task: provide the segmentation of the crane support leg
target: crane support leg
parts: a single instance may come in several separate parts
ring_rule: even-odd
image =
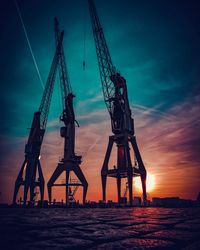
[[[110,136],[109,139],[108,145],[106,153],[103,164],[101,172],[102,175],[104,172],[106,173],[108,169],[108,164],[110,157],[114,141],[114,140],[113,136]]]
[[[128,181],[129,195],[129,203],[131,207],[133,204],[133,189],[132,191],[133,185],[132,186],[133,180],[133,175],[129,170],[128,175]]]
[[[27,162],[26,171],[25,177],[24,188],[24,206],[26,206],[27,197],[30,186],[31,188],[33,184],[33,174],[35,166],[34,167],[35,160],[33,159],[34,160],[30,160]],[[33,190],[30,190],[30,202],[34,201],[33,200],[33,196],[31,192]]]
[[[15,185],[13,199],[13,204],[16,204],[17,195],[20,187],[22,185],[23,179],[23,175],[24,169],[26,165],[27,162],[26,161],[25,159],[22,165],[21,169],[16,180]]]
[[[83,204],[85,204],[87,191],[88,187],[88,184],[86,179],[85,176],[84,176],[82,171],[80,167],[78,166],[77,165],[74,169],[74,172],[80,181],[83,187]]]
[[[147,201],[146,186],[146,173],[142,173],[144,174],[141,174],[141,179],[143,194],[143,202],[145,206]]]
[[[112,149],[114,141],[114,140],[113,136],[110,136],[109,139],[108,145],[106,153],[103,164],[101,172],[102,185],[103,201],[106,201],[106,187],[107,177],[108,165]]]
[[[69,204],[69,200],[68,197],[69,187],[68,189],[69,185],[68,187],[69,179],[69,170],[66,170],[66,206],[70,205]]]
[[[136,140],[135,136],[131,138],[131,142],[136,158],[138,162],[140,171],[142,171],[146,173],[146,171],[141,155],[139,151],[139,150]]]
[[[35,192],[35,187],[33,182],[30,186],[30,197],[31,205],[33,205],[33,203],[35,194],[34,190]]]
[[[42,171],[40,160],[38,160],[38,170],[39,180],[40,194],[41,201],[43,201],[44,197],[44,193],[45,183]]]
[[[36,162],[37,163],[33,165],[36,167],[32,167],[31,171],[31,175],[30,180],[31,180],[30,185],[30,197],[31,205],[35,204],[34,203],[35,193],[35,188],[37,184],[36,179],[36,172],[38,163],[38,159]]]
[[[102,189],[103,201],[106,202],[106,189],[107,175],[101,175],[102,185]]]
[[[52,199],[52,186],[47,186],[48,192],[49,204],[51,207]]]
[[[117,178],[117,187],[118,199],[118,203],[120,206],[121,194],[121,178],[119,175]]]
[[[63,165],[59,164],[58,165],[54,172],[49,180],[47,184],[48,191],[49,201],[49,202],[51,206],[52,198],[52,187],[54,184],[56,180],[61,174],[64,170]]]
[[[29,184],[28,181],[25,181],[24,186],[24,194],[23,201],[23,205],[26,206],[27,196],[29,188]]]
[[[146,192],[146,170],[140,153],[138,147],[135,136],[131,138],[131,143],[137,160],[139,168],[142,185],[143,195],[143,203],[146,204],[147,195]]]

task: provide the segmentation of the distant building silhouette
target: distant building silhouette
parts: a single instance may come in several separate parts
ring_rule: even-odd
[[[200,191],[197,197],[197,202],[200,203]]]
[[[178,197],[167,197],[161,198],[156,197],[152,198],[152,204],[151,204],[152,206],[161,207],[191,207],[196,205],[196,202],[188,199],[181,199]]]

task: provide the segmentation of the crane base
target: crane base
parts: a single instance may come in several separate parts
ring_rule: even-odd
[[[15,185],[13,199],[13,204],[16,204],[17,195],[21,186],[24,186],[23,205],[26,206],[28,192],[30,188],[30,204],[34,204],[34,200],[35,194],[34,189],[35,191],[35,187],[39,186],[40,192],[40,198],[42,202],[44,198],[44,187],[45,183],[42,171],[40,160],[31,158],[32,159],[25,159],[23,163],[20,171],[16,180]],[[38,169],[38,180],[36,177],[36,173]],[[24,172],[25,173],[25,177],[23,179],[23,177]]]
[[[52,200],[52,187],[55,186],[65,186],[66,188],[66,206],[68,206],[70,201],[70,198],[69,187],[74,186],[79,187],[77,186],[82,186],[83,188],[83,204],[85,204],[86,196],[87,194],[88,184],[84,175],[77,161],[77,157],[76,159],[72,159],[59,162],[57,167],[54,172],[47,184],[49,198],[49,202],[51,206]],[[70,183],[69,180],[69,176],[71,171],[73,171],[78,178],[80,182],[81,183]],[[66,172],[66,182],[61,184],[56,184],[55,182],[63,172]]]
[[[101,172],[102,186],[103,196],[103,200],[106,201],[106,187],[107,177],[113,177],[117,179],[117,184],[118,202],[120,206],[121,200],[121,178],[127,178],[129,193],[129,203],[132,207],[133,201],[133,193],[132,188],[133,177],[140,176],[142,184],[143,192],[143,200],[145,204],[147,196],[146,191],[146,170],[144,165],[137,145],[135,136],[127,133],[123,133],[125,134],[121,134],[110,136],[109,139],[108,145]],[[110,169],[108,165],[114,142],[117,147],[117,165]],[[136,163],[137,163],[134,167],[132,164],[130,152],[130,146],[131,146],[135,155]]]

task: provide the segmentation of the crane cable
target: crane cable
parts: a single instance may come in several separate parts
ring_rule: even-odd
[[[20,19],[22,26],[27,42],[32,58],[37,72],[38,76],[39,79],[42,87],[44,90],[44,84],[41,77],[37,63],[32,49],[29,38],[28,37],[27,31],[23,20],[19,6],[17,2],[17,0],[14,0],[18,15]]]
[[[84,30],[84,38],[83,51],[83,70],[85,70],[85,56],[86,52],[84,51],[86,51],[85,42],[85,27]]]
[[[86,24],[87,20],[86,9],[85,10],[84,17],[84,21],[83,26],[84,24],[83,31],[83,70],[85,70],[86,62],[85,63],[86,51]]]

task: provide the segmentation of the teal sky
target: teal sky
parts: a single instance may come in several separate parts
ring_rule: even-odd
[[[200,161],[199,154],[200,145],[199,120],[200,88],[199,84],[200,54],[200,7],[198,1],[171,0],[167,1],[151,0],[138,1],[122,0],[95,0],[96,5],[104,30],[113,61],[117,68],[126,79],[129,93],[129,98],[135,118],[136,130],[141,141],[148,144],[151,149],[156,145],[158,139],[164,142],[167,136],[177,133],[172,147],[166,142],[163,154],[171,150],[177,152],[178,161],[185,161],[184,170],[189,165],[194,167],[194,175],[198,177],[195,185],[199,184],[200,176],[197,167]],[[19,4],[28,34],[43,81],[46,82],[55,48],[53,25],[53,19],[56,15],[60,23],[60,28],[65,30],[64,45],[71,85],[76,96],[75,103],[76,116],[80,119],[80,124],[84,128],[90,125],[109,120],[103,99],[95,50],[86,0],[63,1],[43,0],[45,1],[33,0],[28,1],[20,0]],[[0,51],[1,58],[0,67],[0,90],[1,122],[0,126],[1,148],[0,170],[5,178],[11,173],[14,178],[20,167],[20,161],[8,163],[7,159],[19,151],[22,163],[24,142],[20,144],[21,138],[27,138],[28,129],[31,125],[33,114],[38,109],[42,95],[43,90],[40,84],[13,0],[5,1],[1,2],[0,13],[1,30]],[[58,119],[61,109],[58,81],[56,82],[49,117],[49,128],[47,128],[47,134],[58,129],[59,124],[53,122]],[[150,135],[150,127],[154,133],[155,137],[151,143],[142,139],[144,135]],[[190,195],[182,192],[183,196],[195,197],[197,190],[190,186]],[[83,58],[84,31],[85,29],[86,56]],[[84,72],[82,64],[84,58],[86,62],[86,67]],[[173,122],[169,130],[168,119]],[[4,193],[4,200],[9,200],[8,196]],[[161,150],[160,143],[155,150]],[[174,168],[179,163],[173,162]],[[110,126],[106,130],[109,134]],[[158,135],[154,130],[156,126]],[[162,166],[159,171],[162,174]]]

